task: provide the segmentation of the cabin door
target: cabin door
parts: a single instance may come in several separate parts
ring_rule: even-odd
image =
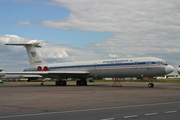
[[[137,61],[135,61],[134,66],[135,69],[137,69]]]
[[[97,64],[95,62],[93,70],[97,70]]]

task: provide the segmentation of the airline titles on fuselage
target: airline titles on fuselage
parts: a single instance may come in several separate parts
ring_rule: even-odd
[[[114,60],[110,61],[103,61],[103,63],[110,63],[108,64],[116,63],[129,62],[129,60]],[[131,60],[130,60],[131,62],[133,61]]]

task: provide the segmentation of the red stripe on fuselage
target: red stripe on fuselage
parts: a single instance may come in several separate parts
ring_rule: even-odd
[[[97,69],[95,70],[100,69],[107,69],[120,68],[134,68],[138,67],[136,68],[141,67],[159,67],[157,66],[161,67],[166,65],[147,65],[149,66],[145,65],[137,65],[135,66],[117,66],[103,67],[90,67],[76,68],[69,68],[55,69],[50,69],[50,71],[54,71],[67,70],[83,70],[81,69],[86,70],[88,70]]]

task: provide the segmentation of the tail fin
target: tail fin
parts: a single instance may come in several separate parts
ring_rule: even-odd
[[[40,56],[36,50],[35,47],[40,48],[38,47],[42,47],[38,45],[41,43],[32,43],[18,44],[7,44],[9,43],[5,44],[5,45],[9,45],[22,46],[26,47],[26,49],[29,60],[31,66],[36,66],[46,64],[48,63],[44,61]]]

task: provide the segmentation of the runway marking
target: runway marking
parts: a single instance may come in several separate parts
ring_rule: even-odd
[[[105,119],[99,119],[102,120],[112,120],[116,118],[107,118]]]
[[[102,110],[115,109],[126,108],[141,107],[145,106],[160,105],[173,104],[177,104],[178,103],[179,105],[180,101],[176,101],[178,102],[172,102],[162,103],[148,104],[138,105],[126,106],[112,107],[102,108],[88,109],[77,110],[65,111],[54,112],[40,113],[30,114],[18,115],[4,116],[0,116],[0,118],[6,118],[21,117],[33,116],[44,115],[59,114],[62,114],[76,112],[82,112],[93,111]]]
[[[46,105],[59,103],[71,101],[81,99],[92,97],[96,96],[94,95],[90,95],[92,96],[89,96],[77,98],[70,99],[59,101],[47,103],[34,105],[27,106],[14,108],[10,109],[0,110],[0,112],[11,111],[11,110],[15,110],[23,108],[28,108],[33,107],[42,106]]]
[[[164,113],[168,114],[169,113],[174,113],[178,111],[167,111]]]
[[[129,116],[124,116],[124,118],[127,118],[138,117],[138,115],[133,115]]]
[[[144,115],[148,116],[153,115],[157,115],[159,113],[149,113]]]

